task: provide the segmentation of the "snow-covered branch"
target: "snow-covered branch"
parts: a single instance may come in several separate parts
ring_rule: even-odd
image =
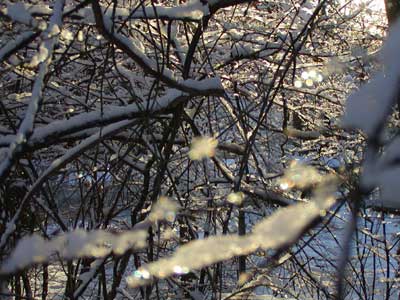
[[[0,268],[0,277],[5,275],[14,273],[19,270],[22,270],[34,264],[48,262],[52,259],[56,258],[57,255],[65,259],[81,258],[88,257],[104,257],[112,253],[120,255],[129,249],[133,249],[137,250],[145,247],[147,235],[146,231],[129,231],[118,234],[114,234],[104,230],[84,231],[86,230],[78,229],[59,236],[50,240],[46,240],[37,234],[23,238],[19,242],[11,255]]]
[[[268,249],[277,250],[283,247],[288,246],[295,242],[309,227],[319,217],[336,202],[332,197],[327,197],[315,202],[298,204],[280,209],[271,216],[260,222],[253,228],[252,233],[245,236],[231,235],[215,236],[202,240],[197,240],[180,247],[171,257],[163,258],[140,269],[138,273],[128,278],[128,284],[134,287],[146,284],[151,277],[165,278],[175,274],[183,274],[187,273],[191,270],[197,269],[241,255],[246,255],[261,249],[267,250]]]

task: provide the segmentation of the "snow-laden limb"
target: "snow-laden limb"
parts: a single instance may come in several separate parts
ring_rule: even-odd
[[[25,44],[28,43],[38,36],[38,34],[33,32],[34,31],[27,31],[22,33],[15,38],[7,42],[4,46],[0,48],[0,62],[7,58],[12,54],[19,48],[21,44]]]
[[[148,232],[149,228],[158,223],[163,221],[172,222],[175,220],[176,215],[179,210],[179,205],[174,201],[166,196],[161,195],[156,202],[151,205],[151,210],[145,219],[135,224],[130,230]]]
[[[383,130],[396,102],[399,98],[400,64],[398,57],[398,52],[400,40],[400,22],[394,25],[384,46],[382,51],[383,71],[353,94],[348,99],[346,106],[346,111],[343,120],[343,126],[350,128],[360,129],[366,133],[368,143],[360,182],[362,187],[366,190],[372,190],[378,186],[381,198],[380,201],[374,203],[370,206],[388,209],[400,209],[400,202],[398,198],[400,191],[398,180],[400,176],[400,167],[398,163],[400,154],[400,142],[399,138],[395,138],[390,144],[383,148],[383,155],[379,151]]]
[[[65,0],[58,0],[55,4],[54,13],[51,18],[48,28],[42,35],[43,41],[40,47],[39,54],[34,56],[37,60],[39,64],[39,71],[33,87],[31,100],[26,111],[25,116],[18,130],[18,132],[14,140],[10,145],[7,157],[0,166],[0,180],[1,182],[10,169],[16,157],[20,153],[30,137],[33,131],[35,117],[40,108],[42,101],[42,92],[44,88],[44,79],[50,64],[52,60],[53,50],[58,38],[58,34],[61,29],[63,7],[64,9]]]
[[[153,206],[147,219],[142,222],[146,226],[136,226],[131,230],[116,234],[103,230],[97,230],[87,231],[80,229],[62,234],[50,240],[46,240],[39,235],[35,234],[20,239],[16,247],[0,267],[0,276],[11,274],[35,264],[47,262],[51,261],[55,255],[59,256],[65,259],[71,259],[88,257],[103,258],[112,253],[117,255],[121,255],[130,249],[138,250],[146,247],[148,227],[157,222],[162,220],[173,221],[179,205],[163,195]],[[85,274],[81,279],[85,281],[89,280],[94,274]],[[95,263],[94,267],[99,266]],[[102,261],[98,260],[99,264]]]
[[[156,61],[150,58],[136,45],[137,43],[129,37],[114,31],[113,29],[114,23],[110,16],[103,13],[99,4],[93,1],[93,11],[97,25],[104,37],[125,53],[141,67],[146,72],[159,79],[166,84],[176,89],[195,95],[209,96],[212,95],[216,96],[224,94],[224,89],[220,80],[218,77],[206,79],[199,81],[191,79],[185,80],[177,80],[174,72],[164,66],[161,68]]]
[[[114,12],[109,7],[101,6],[102,11],[108,17],[112,17],[113,13],[115,19],[120,20],[152,19],[185,21],[191,21],[196,22],[201,21],[203,17],[210,15],[210,13],[214,13],[219,9],[249,2],[249,0],[229,0],[219,1],[221,0],[208,1],[192,0],[182,4],[170,7],[159,5],[154,5],[142,6],[133,10],[131,9],[121,7],[117,7]],[[40,4],[27,4],[26,6],[29,12],[33,15],[49,15],[52,13],[52,9],[48,5]],[[93,23],[93,16],[90,9],[82,9],[78,14],[73,17],[80,18],[87,23]]]
[[[55,138],[78,132],[90,128],[105,125],[116,122],[141,116],[145,114],[160,113],[164,112],[169,107],[187,99],[188,95],[179,91],[174,89],[169,89],[164,96],[151,100],[146,104],[138,104],[134,103],[126,106],[105,106],[103,112],[95,111],[87,113],[83,113],[66,120],[57,120],[45,126],[37,128],[35,130],[27,144],[28,147],[34,147],[38,142],[39,144],[48,142]],[[0,147],[8,145],[16,137],[13,135],[8,135],[0,138]]]
[[[164,96],[151,100],[145,104],[135,103],[125,106],[105,106],[103,112],[97,111],[86,113],[82,113],[65,120],[59,120],[52,122],[48,125],[36,128],[28,141],[25,145],[30,148],[35,148],[51,144],[52,140],[88,129],[105,125],[127,119],[139,117],[143,117],[144,115],[165,113],[171,108],[179,103],[188,99],[189,95],[175,89],[169,89]],[[5,135],[0,138],[0,147],[7,147],[16,139],[16,135]],[[242,151],[242,147],[231,145],[225,143],[222,148],[234,151]],[[213,79],[207,79],[199,81],[199,85],[203,83],[205,87],[213,84]]]
[[[0,269],[0,275],[11,274],[35,264],[47,262],[54,258],[55,254],[67,259],[79,258],[86,257],[104,257],[112,253],[119,255],[124,253],[129,249],[140,249],[146,246],[147,231],[141,230],[124,232],[120,234],[115,234],[102,230],[87,231],[80,229],[63,234],[51,240],[47,240],[36,234],[21,239],[11,254],[4,262]]]
[[[241,255],[248,255],[260,249],[279,249],[295,242],[313,222],[326,212],[335,202],[334,197],[325,195],[315,201],[308,203],[301,203],[277,210],[274,214],[258,223],[253,229],[252,233],[245,236],[239,236],[235,234],[229,235],[215,236],[202,240],[197,240],[184,245],[177,250],[172,257],[161,259],[140,269],[133,275],[127,278],[128,284],[132,287],[140,286],[147,283],[152,277],[165,278],[177,274],[183,274],[195,269],[197,269]]]
[[[292,187],[302,188],[311,184],[317,185],[311,202],[300,203],[281,208],[268,217],[262,220],[254,226],[251,233],[244,236],[234,234],[214,236],[201,240],[192,241],[178,248],[172,256],[164,258],[140,268],[131,276],[127,278],[128,286],[135,287],[148,284],[153,277],[160,278],[166,278],[175,274],[185,274],[192,270],[199,269],[237,256],[248,255],[260,249],[269,250],[281,250],[297,241],[317,220],[326,215],[327,210],[333,206],[336,202],[334,195],[337,183],[336,177],[332,175],[321,176],[314,168],[297,163],[293,163],[285,174],[284,180],[293,180]]]

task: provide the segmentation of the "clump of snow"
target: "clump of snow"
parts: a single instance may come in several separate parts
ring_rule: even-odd
[[[152,210],[149,216],[149,221],[154,222],[161,220],[166,220],[172,222],[174,219],[178,208],[177,204],[168,198],[168,197],[163,196],[159,198],[157,202],[152,209]]]
[[[82,30],[81,30],[78,32],[77,39],[79,42],[83,42],[84,40],[84,34]]]
[[[215,155],[216,149],[218,145],[218,140],[215,140],[217,139],[210,137],[205,136],[201,137],[197,137],[193,139],[191,144],[191,148],[189,152],[189,158],[192,160],[202,160],[203,158],[212,157]]]
[[[48,57],[49,53],[48,48],[41,44],[39,48],[39,50],[32,58],[30,64],[31,67],[35,67],[39,65],[41,63],[45,61]]]
[[[62,29],[61,34],[61,38],[67,41],[72,41],[74,37],[72,32],[67,29]]]
[[[238,192],[234,193],[230,193],[227,197],[227,201],[232,204],[237,205],[241,205],[243,201],[245,196],[243,192]]]

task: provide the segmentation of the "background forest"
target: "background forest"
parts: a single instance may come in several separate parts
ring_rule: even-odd
[[[399,129],[400,27],[395,21],[400,9],[398,1],[320,0],[249,1],[239,0],[148,1],[144,0],[3,0],[0,7],[0,299],[195,299],[399,299],[399,234],[400,150]]]

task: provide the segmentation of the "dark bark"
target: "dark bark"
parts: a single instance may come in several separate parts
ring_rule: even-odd
[[[400,1],[396,0],[385,0],[386,16],[387,14],[388,23],[389,27],[392,27],[393,25],[397,20],[400,15]]]

